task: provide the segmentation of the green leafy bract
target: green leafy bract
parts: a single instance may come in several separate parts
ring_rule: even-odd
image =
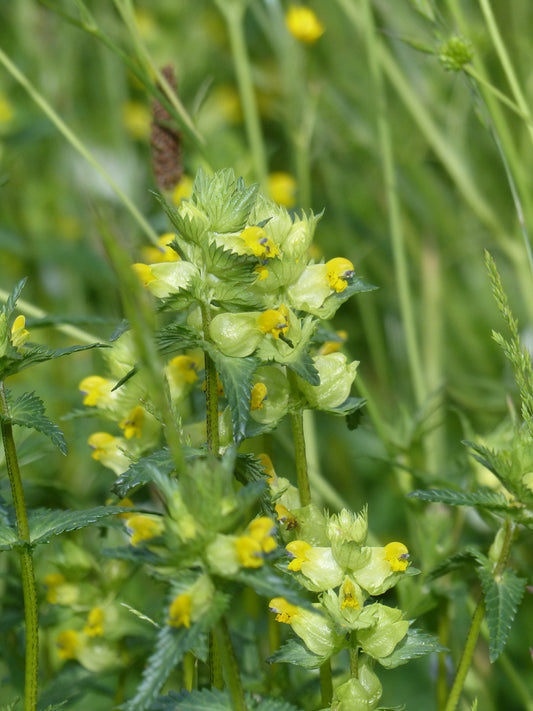
[[[444,489],[416,490],[407,495],[410,497],[415,498],[430,502],[438,502],[458,506],[469,506],[480,507],[488,510],[503,511],[508,511],[512,508],[506,498],[500,493],[488,488],[480,488],[473,492],[468,492]]]
[[[436,637],[417,629],[410,628],[405,637],[388,657],[378,659],[379,663],[383,666],[390,669],[403,665],[411,660],[431,653],[447,651],[447,648],[441,645]]]
[[[491,664],[497,659],[505,647],[511,626],[525,590],[525,580],[518,577],[512,570],[506,570],[496,580],[488,565],[478,568],[478,574],[482,585],[486,608],[486,619],[489,630],[489,651]]]
[[[247,586],[253,588],[258,595],[271,599],[274,595],[283,597],[292,604],[302,607],[311,609],[309,599],[304,596],[305,590],[292,576],[278,573],[270,567],[266,565],[254,570],[241,569],[231,578]]]
[[[327,656],[323,657],[315,654],[308,649],[303,643],[293,638],[286,641],[281,648],[275,651],[267,660],[270,663],[288,663],[308,669],[318,669],[328,658]]]
[[[431,570],[428,576],[428,580],[433,580],[454,570],[462,567],[466,565],[471,565],[473,561],[477,561],[481,565],[488,564],[489,559],[473,546],[467,546],[461,551],[448,557],[437,566]]]
[[[36,430],[48,437],[58,448],[63,454],[67,454],[67,445],[63,434],[59,427],[50,420],[45,414],[45,408],[41,399],[33,393],[25,393],[12,403],[9,402],[9,415],[4,415],[0,413],[0,421],[17,425]]]
[[[194,182],[191,203],[197,206],[209,218],[210,228],[214,231],[223,233],[243,231],[250,213],[254,205],[259,185],[254,184],[247,188],[242,178],[235,179],[235,172],[231,169],[218,171],[214,176],[208,176],[203,170],[199,169]]]
[[[79,345],[58,349],[50,349],[44,346],[40,345],[25,347],[23,351],[13,356],[4,356],[0,358],[0,379],[4,379],[34,365],[78,352],[99,348],[108,347],[107,344],[99,343],[84,345]]]
[[[154,651],[148,660],[143,673],[143,679],[133,699],[127,702],[121,707],[125,711],[144,711],[151,706],[171,672],[189,650],[200,644],[228,607],[230,600],[229,596],[222,593],[216,592],[210,608],[200,619],[189,628],[174,628],[165,624],[158,632]]]

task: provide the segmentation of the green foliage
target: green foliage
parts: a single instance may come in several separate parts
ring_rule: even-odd
[[[313,653],[301,642],[297,639],[292,638],[288,640],[267,659],[271,663],[286,663],[296,665],[306,669],[317,669],[326,661],[327,657],[322,657]]]
[[[233,711],[234,707],[227,691],[211,690],[204,689],[200,691],[185,692],[170,692],[166,697],[160,697],[150,708],[156,711],[170,711],[178,708],[183,711]],[[252,711],[298,711],[297,707],[285,701],[265,698],[260,700],[249,697],[247,701],[247,707]]]
[[[418,629],[410,628],[407,633],[406,637],[399,643],[393,652],[389,656],[379,659],[379,663],[383,666],[390,669],[403,665],[411,660],[428,654],[447,651],[447,648],[439,643],[438,638],[423,631]]]
[[[478,567],[478,572],[482,585],[486,609],[486,619],[489,630],[489,645],[490,661],[494,663],[503,650],[507,642],[508,636],[519,605],[522,599],[525,589],[526,580],[519,577],[512,570],[506,570],[496,579],[490,566]]]
[[[455,491],[450,489],[442,489],[418,490],[411,492],[408,496],[430,502],[437,502],[455,506],[471,506],[483,508],[489,510],[503,512],[508,512],[513,510],[512,506],[502,494],[493,490],[486,488],[481,488],[474,492]]]
[[[75,353],[99,348],[106,347],[107,344],[95,343],[87,345],[79,345],[58,349],[52,349],[38,345],[26,347],[22,352],[15,355],[0,357],[0,379],[5,379],[37,364],[43,363]]]
[[[67,451],[67,445],[63,434],[57,425],[52,422],[45,414],[45,408],[41,399],[33,393],[25,393],[16,399],[15,402],[10,402],[8,392],[8,399],[10,414],[6,415],[0,414],[0,421],[5,422],[36,430],[40,432],[46,436],[57,446],[61,453],[66,455]]]
[[[245,227],[247,219],[253,207],[258,189],[257,184],[246,188],[242,178],[236,179],[235,172],[231,169],[219,171],[214,179],[206,174],[201,168],[197,174],[193,188],[192,202],[208,215],[211,230],[223,233],[240,231]]]

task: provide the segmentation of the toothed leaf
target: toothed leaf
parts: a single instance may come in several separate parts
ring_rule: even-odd
[[[48,437],[53,443],[63,454],[67,454],[67,445],[63,434],[59,427],[50,420],[45,414],[45,408],[41,399],[33,393],[25,393],[12,403],[9,404],[9,415],[0,414],[0,422],[9,423],[36,430]]]
[[[447,651],[447,648],[441,645],[436,637],[420,630],[410,628],[405,637],[396,647],[392,653],[386,657],[378,660],[381,665],[387,668],[395,668],[404,664],[411,660],[431,653],[438,652]]]

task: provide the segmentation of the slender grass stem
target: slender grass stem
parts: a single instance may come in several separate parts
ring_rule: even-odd
[[[330,659],[329,659],[320,666],[320,678],[321,698],[322,706],[329,708],[331,704],[333,696],[333,688],[331,664]]]
[[[238,666],[226,621],[223,618],[215,627],[214,634],[222,663],[225,683],[231,698],[233,711],[246,711],[247,708]]]
[[[207,440],[208,451],[213,454],[218,455],[220,443],[219,429],[218,408],[217,375],[215,365],[208,353],[204,351],[205,371],[206,420]],[[205,340],[210,341],[209,329],[211,318],[209,304],[201,304],[203,330]]]
[[[370,71],[373,81],[376,107],[378,139],[387,198],[389,227],[394,258],[395,271],[402,319],[405,335],[412,384],[417,405],[421,405],[425,398],[426,392],[419,346],[417,339],[413,302],[409,281],[405,240],[402,224],[392,140],[388,117],[382,71],[377,47],[379,43],[376,37],[377,33],[372,8],[369,0],[362,0],[364,32]]]
[[[38,614],[37,595],[32,550],[30,544],[30,533],[25,498],[11,422],[2,421],[0,426],[5,455],[5,459],[15,510],[18,536],[22,544],[19,550],[25,618],[25,678],[24,711],[35,711],[37,706],[39,657]],[[4,382],[0,380],[0,414],[7,417],[9,412]]]
[[[140,228],[152,243],[157,244],[158,235],[156,233],[131,200],[73,131],[70,129],[48,102],[21,71],[14,65],[6,54],[0,48],[0,62],[17,82],[19,82],[34,101],[76,151],[101,175],[120,199]]]
[[[51,324],[51,327],[73,338],[79,342],[89,344],[101,341],[101,338],[83,329],[67,324]],[[45,318],[47,313],[30,303],[21,299],[17,299],[17,309],[25,315],[36,318]],[[6,302],[10,295],[10,293],[0,288],[0,301]]]
[[[485,610],[484,598],[481,598],[475,610],[452,688],[449,695],[444,711],[455,711],[460,699],[467,673],[471,665],[475,649],[483,621]],[[515,530],[515,525],[510,521],[505,521],[503,527],[504,537],[499,556],[493,570],[494,578],[502,574],[507,562],[510,553],[510,549]]]
[[[194,123],[176,93],[155,63],[151,55],[142,39],[137,26],[131,0],[115,0],[115,5],[125,24],[132,38],[135,48],[138,57],[147,72],[154,77],[183,123],[199,145],[200,146],[205,146],[205,140],[195,127]]]
[[[261,185],[265,186],[268,173],[266,152],[257,102],[255,96],[251,67],[246,47],[243,22],[246,6],[246,2],[227,2],[227,0],[217,0],[217,5],[225,19],[230,40],[231,48],[243,110],[245,124],[256,176]]]
[[[495,87],[492,83],[488,81],[478,72],[472,66],[468,65],[464,67],[465,73],[473,79],[478,84],[482,86],[498,100],[521,118],[528,124],[532,121],[531,117],[527,114],[520,110],[516,103]]]

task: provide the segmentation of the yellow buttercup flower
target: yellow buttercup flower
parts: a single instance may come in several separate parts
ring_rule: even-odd
[[[277,340],[281,334],[285,334],[289,327],[289,313],[287,308],[283,304],[277,309],[270,309],[260,314],[257,320],[258,328],[264,333],[273,335]]]
[[[119,427],[124,430],[124,434],[127,439],[131,439],[133,437],[141,438],[142,434],[142,428],[145,417],[145,411],[141,406],[137,406],[129,413],[130,414],[119,423]]]
[[[166,622],[169,626],[178,627],[184,626],[189,629],[191,625],[192,596],[188,593],[183,593],[176,596],[169,607],[169,616]]]
[[[24,345],[28,341],[30,337],[30,333],[25,327],[25,317],[22,315],[18,315],[15,319],[11,328],[11,342],[14,347],[18,349]]]
[[[399,542],[391,542],[384,547],[385,557],[384,555],[385,560],[389,561],[391,568],[393,572],[405,571],[408,566],[409,553],[407,547],[403,544]]]
[[[276,621],[290,625],[294,617],[298,615],[300,611],[298,607],[290,603],[284,597],[278,597],[272,599],[269,603],[269,607],[271,611],[276,613]]]
[[[59,634],[56,640],[56,645],[58,649],[59,658],[67,660],[76,658],[80,643],[79,634],[74,630],[68,629]]]
[[[142,254],[144,261],[148,264],[152,264],[166,262],[180,261],[180,256],[170,245],[175,238],[175,233],[166,233],[157,239],[157,246],[147,246],[142,249]]]
[[[344,258],[334,258],[326,263],[327,271],[326,277],[329,284],[330,288],[339,293],[345,290],[347,286],[347,280],[353,276],[355,271],[352,263],[348,260]]]
[[[292,571],[300,571],[303,563],[309,560],[306,554],[313,547],[305,542],[300,540],[296,540],[288,544],[286,548],[293,559],[288,565],[288,569]]]
[[[103,636],[103,631],[104,615],[103,610],[99,607],[95,607],[90,610],[87,620],[87,622],[83,629],[83,632],[90,637],[99,636]]]
[[[243,240],[248,251],[255,256],[264,259],[271,259],[279,255],[279,250],[265,230],[258,226],[251,226],[244,229],[239,236]]]
[[[155,538],[163,533],[164,525],[160,518],[156,518],[148,515],[138,514],[128,518],[126,525],[126,529],[130,535],[130,544],[135,547],[140,543]]]
[[[293,176],[285,172],[280,171],[271,173],[268,177],[268,188],[271,198],[277,203],[288,208],[294,207],[296,200],[297,183]]]
[[[111,390],[112,392],[113,385],[110,381],[100,376],[94,375],[85,378],[81,381],[78,387],[81,393],[85,396],[83,400],[83,404],[89,406],[96,406],[100,403],[101,404],[112,397]]]
[[[299,6],[291,5],[286,15],[286,25],[290,33],[298,40],[308,44],[312,44],[317,41],[324,32],[325,28],[312,9],[306,6]]]
[[[251,393],[251,399],[250,404],[251,410],[255,410],[262,409],[264,402],[267,397],[267,386],[263,383],[256,383],[253,387]]]

